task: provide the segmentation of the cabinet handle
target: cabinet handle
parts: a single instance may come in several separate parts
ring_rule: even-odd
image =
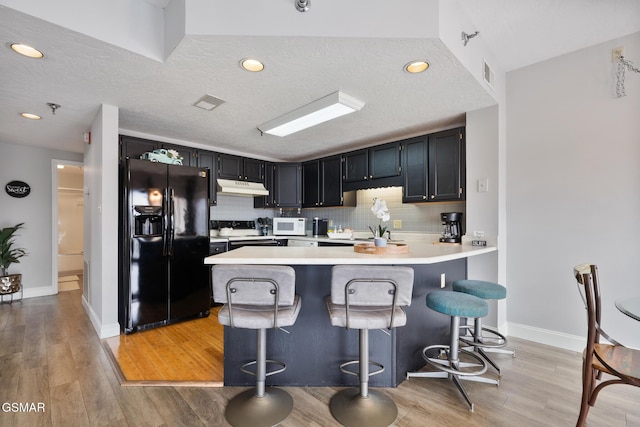
[[[433,199],[435,198],[435,195],[431,195],[430,198]]]
[[[370,174],[369,179],[373,179],[373,176],[371,175]]]
[[[424,195],[422,197],[423,200],[427,199],[427,197],[428,196]]]

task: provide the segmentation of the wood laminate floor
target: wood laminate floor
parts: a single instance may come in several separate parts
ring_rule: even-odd
[[[229,399],[246,388],[234,387],[123,387],[81,304],[81,291],[68,291],[55,296],[28,299],[0,306],[0,427],[12,426],[227,426],[224,416],[224,407]],[[464,383],[476,406],[473,414],[469,410],[451,381],[436,379],[412,379],[405,381],[396,389],[383,389],[399,406],[395,426],[574,426],[577,418],[580,398],[580,374],[581,356],[576,353],[512,338],[510,346],[517,351],[516,359],[506,355],[494,356],[504,370],[499,386],[476,383]],[[588,426],[640,426],[640,389],[627,386],[611,386],[604,390],[589,415]],[[338,388],[324,387],[285,387],[294,399],[294,410],[281,426],[337,426],[329,411],[328,402]],[[27,404],[31,412],[13,412],[14,404]],[[167,364],[183,364],[179,358]]]

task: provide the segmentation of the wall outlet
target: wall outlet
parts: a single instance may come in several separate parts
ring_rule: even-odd
[[[441,275],[441,282],[440,284],[441,288],[445,288],[446,284],[446,275],[447,274],[443,273]]]
[[[612,51],[612,63],[614,63],[618,62],[618,58],[622,56],[624,56],[624,46],[619,47],[615,48]]]
[[[393,228],[396,229],[402,229],[402,220],[396,219],[398,220],[393,220]]]

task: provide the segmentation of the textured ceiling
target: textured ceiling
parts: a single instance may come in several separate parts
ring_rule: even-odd
[[[464,122],[464,113],[496,103],[439,39],[405,39],[317,37],[186,36],[164,63],[21,13],[0,6],[0,76],[0,141],[40,146],[75,152],[83,151],[82,134],[88,130],[102,103],[119,107],[121,129],[126,133],[153,135],[166,140],[180,140],[198,146],[280,160],[300,160],[421,133]],[[513,69],[640,30],[640,21],[628,18],[640,12],[640,2],[632,0],[601,1],[589,0],[553,1],[495,0],[461,1],[474,24],[503,67]],[[367,103],[361,111],[283,138],[260,134],[255,126],[339,89]],[[26,39],[46,52],[45,60],[28,59],[12,53],[7,44]],[[267,66],[262,73],[248,73],[237,66],[240,59],[257,53]],[[402,65],[416,58],[428,58],[432,67],[425,73],[413,76],[402,71]],[[191,105],[206,93],[227,101],[212,111],[201,110]],[[30,122],[17,115],[24,110],[42,115],[44,120]],[[54,116],[46,105],[47,101],[63,105]],[[161,8],[168,2],[161,0],[145,0]]]

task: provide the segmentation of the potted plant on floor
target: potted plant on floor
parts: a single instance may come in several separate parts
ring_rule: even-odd
[[[21,274],[8,274],[8,268],[13,263],[20,263],[19,259],[27,254],[25,250],[21,248],[13,248],[14,240],[17,231],[23,227],[24,223],[20,223],[12,227],[8,227],[0,229],[0,294],[12,294],[21,290]]]

